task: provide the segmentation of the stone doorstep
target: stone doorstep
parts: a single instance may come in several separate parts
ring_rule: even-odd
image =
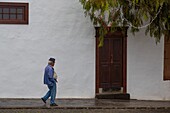
[[[126,100],[130,100],[130,94],[126,93],[118,93],[116,94],[97,94],[96,97],[98,99],[119,99]]]
[[[0,107],[0,109],[142,109],[140,110],[144,109],[142,110],[149,109],[154,109],[152,110],[156,109],[154,110],[161,109],[166,109],[170,110],[170,107],[66,107],[58,106],[56,107]]]

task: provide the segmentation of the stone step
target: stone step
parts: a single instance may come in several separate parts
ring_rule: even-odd
[[[119,99],[126,100],[130,100],[130,94],[126,93],[119,93],[117,94],[96,94],[96,98],[99,99]]]

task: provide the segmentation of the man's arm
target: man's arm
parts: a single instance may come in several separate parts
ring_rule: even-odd
[[[49,72],[48,73],[49,79],[51,82],[55,82],[54,77],[53,79],[54,72],[52,68],[49,68]]]

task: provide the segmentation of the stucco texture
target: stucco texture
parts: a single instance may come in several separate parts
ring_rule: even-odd
[[[43,83],[43,72],[49,58],[54,56],[56,59],[56,63],[55,70],[57,71],[59,78],[59,82],[57,86],[57,98],[95,98],[95,37],[94,28],[89,18],[85,18],[81,5],[78,0],[49,0],[51,1],[43,0],[5,0],[5,2],[11,1],[12,2],[29,2],[29,25],[15,25],[1,24],[0,27],[0,89],[0,98],[39,98],[43,96],[48,89]],[[164,40],[156,45],[154,39],[144,35],[144,31],[143,29],[133,37],[128,30],[127,49],[127,92],[130,93],[132,99],[157,100],[170,100],[170,81],[164,81],[163,78]],[[0,2],[4,2],[4,0],[0,0]]]
[[[51,1],[43,0],[5,0],[5,2],[11,1],[12,2],[25,2],[29,3],[29,25],[0,25],[0,54],[0,98],[39,98],[43,96],[48,89],[43,83],[43,75],[44,69],[47,64],[49,58],[52,57],[56,58],[56,64],[55,69],[58,74],[59,82],[57,86],[57,98],[94,98],[95,94],[95,45],[94,28],[91,23],[89,18],[85,18],[84,15],[81,4],[76,0],[49,0]],[[0,0],[0,2],[4,2],[4,0]]]
[[[160,43],[156,44],[155,39],[144,35],[145,33],[145,29],[141,29],[141,31],[134,36],[129,32],[128,36],[127,59],[127,83],[128,91],[131,95],[132,100],[133,99],[152,100],[170,100],[170,81],[164,81],[163,78],[164,58],[164,38],[161,39]]]

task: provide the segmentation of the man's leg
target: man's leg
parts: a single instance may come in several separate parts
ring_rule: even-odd
[[[51,88],[51,86],[49,87],[48,85],[49,90],[46,94],[42,99],[46,100],[45,101],[50,97],[51,93],[52,86]]]
[[[55,82],[51,90],[51,96],[50,94],[51,98],[50,103],[53,104],[55,103],[56,93],[56,84]]]

